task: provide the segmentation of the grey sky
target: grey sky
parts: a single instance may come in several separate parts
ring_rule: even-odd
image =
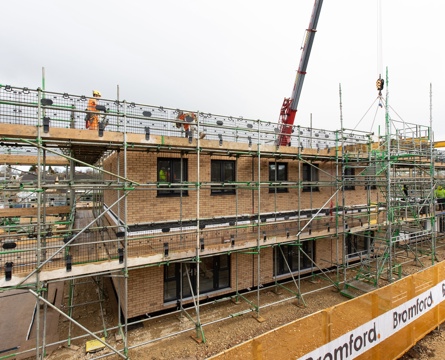
[[[100,90],[105,98],[115,99],[117,84],[120,89],[120,98],[135,102],[271,121],[277,121],[283,98],[291,95],[304,37],[304,31],[308,25],[314,0],[238,0],[86,1],[22,1],[2,2],[2,29],[0,36],[2,47],[0,84],[34,88],[41,86],[41,68],[46,67],[46,90],[89,96],[94,88]],[[378,57],[378,0],[325,0],[323,6],[295,123],[308,126],[311,113],[314,127],[332,130],[340,128],[339,101],[339,83],[342,87],[344,127],[354,128],[377,97],[375,82],[380,72],[389,69],[389,103],[404,121],[429,125],[429,83],[433,84],[433,125],[436,140],[445,140],[445,78],[443,46],[445,2],[441,0],[382,0],[382,58]],[[378,105],[376,102],[357,128],[370,131]],[[385,121],[382,109],[377,112],[374,129]]]

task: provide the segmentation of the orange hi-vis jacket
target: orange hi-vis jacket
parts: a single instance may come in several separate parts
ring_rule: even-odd
[[[96,108],[97,102],[96,98],[90,98],[88,102],[87,111],[92,112],[90,113],[89,114],[88,119],[86,122],[86,127],[90,130],[98,130],[99,118],[98,112]]]
[[[193,122],[196,122],[196,115],[193,113],[183,113],[177,117],[179,119],[183,121],[184,122],[183,125],[184,130],[187,131],[189,130],[190,126],[192,123],[187,122],[186,119],[187,117],[191,117],[193,118]]]

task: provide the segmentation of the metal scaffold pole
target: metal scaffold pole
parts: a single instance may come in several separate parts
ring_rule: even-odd
[[[124,232],[124,270],[123,268],[124,284],[125,314],[124,325],[124,348],[123,352],[126,358],[128,358],[128,292],[128,281],[129,277],[128,266],[128,233],[127,229],[128,219],[128,198],[129,197],[125,196],[124,201],[124,225],[125,223]],[[124,185],[125,189],[130,188],[130,184],[128,184],[128,177],[127,171],[128,167],[127,150],[127,123],[126,119],[127,105],[126,101],[124,101],[124,140],[123,144],[124,154],[124,178],[126,179]]]
[[[200,123],[201,122],[197,121],[197,139],[196,148],[197,168],[196,172],[197,180],[196,195],[197,199],[196,204],[196,216],[197,220],[196,235],[196,246],[195,250],[196,254],[196,260],[195,264],[196,268],[196,323],[195,325],[196,329],[196,337],[197,341],[206,343],[204,332],[201,322],[200,305],[200,294],[201,290],[200,283],[200,264],[201,260],[200,225],[200,190],[201,177],[200,172]],[[181,177],[183,174],[183,167],[182,154],[181,157]],[[181,178],[181,189],[183,185],[183,178]],[[182,190],[181,192],[181,207],[182,205]],[[199,111],[196,112],[199,114]],[[182,208],[181,213],[182,215]]]
[[[341,236],[342,260],[344,270],[343,273],[343,281],[346,282],[347,276],[347,269],[348,261],[347,263],[346,238],[347,237],[345,225],[346,224],[345,217],[345,194],[344,187],[345,155],[345,143],[343,122],[342,101],[342,97],[341,86],[339,83],[339,95],[340,117],[340,140],[342,155],[342,163],[339,162],[338,152],[336,149],[336,173],[337,187],[340,182],[341,189],[342,212],[342,221],[343,227],[342,232],[343,236]],[[339,197],[337,193],[336,198],[336,230],[337,234],[339,225],[338,221]],[[338,247],[338,241],[337,244]]]
[[[433,189],[430,198],[429,208],[432,215],[431,220],[431,234],[432,254],[431,258],[432,264],[434,266],[436,259],[437,224],[436,210],[434,196],[434,191],[433,191],[436,187],[435,175],[436,173],[435,164],[434,143],[433,120],[433,99],[432,84],[430,83],[429,95],[430,99],[429,110],[429,115],[430,119],[428,136],[429,140],[430,164],[430,188]]]
[[[391,182],[392,170],[391,153],[392,149],[391,142],[391,127],[389,113],[389,93],[388,89],[389,85],[388,76],[388,69],[386,69],[386,90],[385,113],[385,132],[386,152],[385,156],[386,166],[386,212],[387,228],[386,232],[387,252],[382,256],[387,257],[388,264],[387,269],[387,280],[392,283],[393,244],[393,220],[392,195]]]
[[[260,314],[260,296],[261,274],[261,246],[260,242],[261,236],[261,185],[261,158],[260,135],[260,124],[258,120],[258,145],[257,154],[258,160],[257,167],[257,181],[258,199],[258,203],[257,207],[258,211],[257,222],[257,247],[256,251],[257,265],[256,283],[257,287],[256,291],[257,297],[255,309],[256,313],[254,315],[257,321],[263,321]]]
[[[41,165],[41,150],[39,147],[37,154],[37,189],[39,190],[37,198],[37,244],[36,261],[37,269],[40,267],[42,250],[41,245],[41,217],[42,199],[40,189],[41,191],[41,178],[42,174]],[[43,357],[43,348],[41,353],[40,350],[40,310],[40,301],[38,296],[36,299],[36,315],[35,319],[36,323],[36,358],[39,359]],[[40,135],[41,127],[40,120],[42,116],[41,108],[42,90],[38,88],[39,92],[38,105],[38,111],[37,140],[40,144],[41,140],[41,133]],[[36,290],[40,297],[42,291],[40,283],[39,271],[35,271],[36,285]]]

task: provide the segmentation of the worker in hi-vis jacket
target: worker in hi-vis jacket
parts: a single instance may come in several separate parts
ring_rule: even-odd
[[[197,118],[195,113],[189,112],[184,112],[180,110],[177,115],[177,119],[182,121],[176,123],[176,126],[179,130],[182,126],[185,132],[185,137],[191,138],[193,135],[197,121]],[[204,132],[200,132],[200,137],[201,139],[205,137],[205,133]]]
[[[93,90],[93,97],[89,99],[87,109],[88,112],[85,119],[85,125],[87,129],[92,130],[97,130],[99,126],[99,114],[97,109],[96,108],[97,103],[97,99],[101,97],[101,93],[97,90]]]

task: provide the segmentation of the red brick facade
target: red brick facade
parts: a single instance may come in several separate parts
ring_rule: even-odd
[[[260,158],[261,189],[258,193],[258,157],[228,157],[200,155],[199,180],[198,175],[196,154],[183,155],[188,167],[188,195],[181,197],[157,197],[157,185],[158,179],[157,162],[158,158],[181,158],[178,153],[127,152],[127,179],[137,186],[128,194],[126,221],[128,225],[153,223],[193,219],[211,219],[215,217],[229,217],[247,215],[257,218],[258,214],[287,212],[302,209],[318,209],[324,206],[324,213],[337,203],[342,206],[342,191],[328,201],[337,189],[335,185],[336,163],[332,161],[312,161],[319,167],[318,191],[306,192],[302,191],[303,171],[303,161],[285,159],[278,162],[287,164],[288,192],[275,193],[269,191],[269,164],[274,162],[273,158]],[[128,318],[176,307],[176,302],[164,302],[164,264],[156,265],[129,271],[128,288]],[[258,258],[257,254],[232,253],[230,257],[230,287],[211,292],[213,297],[258,286],[257,274]],[[211,160],[236,160],[237,195],[211,195]],[[336,237],[326,233],[323,237],[311,239],[316,242],[315,261],[320,268],[328,268],[337,262],[337,257],[341,258],[343,253],[342,236]],[[260,285],[274,282],[274,265],[273,246],[260,249]],[[356,186],[355,190],[345,192],[345,206],[368,203],[368,195],[371,201],[375,201],[377,190],[366,191],[365,186]],[[123,171],[124,155],[113,154],[105,161],[104,169],[112,173],[117,173],[119,158],[120,176],[124,176]],[[245,237],[256,237],[257,227],[247,226],[236,228],[237,241]],[[220,236],[222,240],[229,239],[234,230],[227,226],[216,230],[212,237]],[[118,191],[104,191],[105,204],[109,206],[118,198]],[[120,208],[112,207],[113,214],[120,216],[121,220],[125,219],[124,202],[119,202]],[[335,227],[335,220],[332,216],[323,221],[324,230],[328,223]],[[198,196],[197,185],[198,181],[201,185],[199,192],[199,216],[197,210]],[[263,228],[270,230],[272,223]],[[304,226],[307,220],[300,222],[300,226]],[[120,196],[124,195],[121,189]]]

